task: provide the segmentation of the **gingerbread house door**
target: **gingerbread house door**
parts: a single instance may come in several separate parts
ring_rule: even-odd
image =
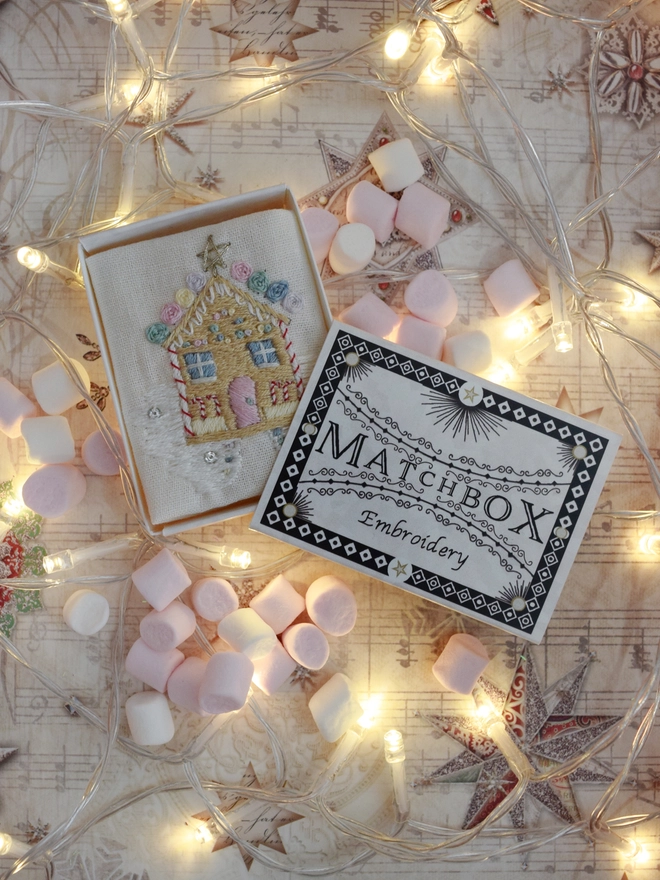
[[[231,408],[235,416],[237,428],[241,429],[261,422],[257,405],[257,395],[255,382],[251,377],[244,375],[233,379],[229,386],[228,391]]]

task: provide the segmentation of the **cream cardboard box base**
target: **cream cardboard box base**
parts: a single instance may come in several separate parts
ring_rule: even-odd
[[[153,534],[167,535],[251,511],[266,481],[330,324],[331,316],[295,200],[284,186],[210,203],[82,238],[78,252],[142,515]]]

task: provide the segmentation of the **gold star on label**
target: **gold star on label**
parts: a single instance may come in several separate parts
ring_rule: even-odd
[[[284,0],[280,3],[275,0],[232,0],[232,5],[240,17],[232,21],[226,22],[210,29],[238,41],[229,61],[234,61],[252,55],[257,65],[264,67],[271,65],[275,56],[281,57],[288,61],[297,61],[299,56],[293,44],[294,40],[314,33],[318,30],[304,25],[292,20],[299,4],[299,0]]]
[[[397,577],[399,577],[407,573],[407,564],[400,563],[398,559],[394,567],[394,572]]]
[[[226,264],[223,258],[231,243],[224,243],[216,245],[212,235],[209,235],[204,250],[196,255],[202,260],[203,272],[211,272],[215,277],[220,274],[219,269],[226,268]]]
[[[649,274],[660,268],[660,230],[636,230],[636,232],[654,247],[654,252],[649,269]]]
[[[473,387],[469,389],[465,388],[462,389],[463,395],[463,399],[472,402],[474,402],[478,395],[477,390]]]

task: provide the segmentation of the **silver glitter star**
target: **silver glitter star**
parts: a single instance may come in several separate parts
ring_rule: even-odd
[[[546,86],[549,92],[558,94],[560,99],[564,93],[571,95],[574,93],[570,90],[578,83],[570,79],[572,71],[569,69],[565,74],[559,64],[556,73],[548,69],[549,80],[543,81],[543,85]]]
[[[218,184],[223,182],[224,180],[219,174],[219,169],[213,170],[211,164],[209,163],[205,172],[198,166],[199,175],[194,178],[194,181],[202,188],[218,192]]]
[[[171,125],[164,129],[164,135],[176,143],[187,152],[192,154],[192,151],[174,126],[185,126],[198,125],[202,121],[185,121],[178,124],[175,119],[176,115],[181,108],[189,99],[194,94],[194,90],[190,90],[183,95],[168,104],[167,109],[167,118],[173,120]],[[152,106],[148,106],[143,112],[128,119],[126,124],[145,128],[151,125],[156,121],[154,117],[154,110]]]

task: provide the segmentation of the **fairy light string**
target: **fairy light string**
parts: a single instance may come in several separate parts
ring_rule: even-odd
[[[40,122],[33,149],[23,160],[26,172],[6,216],[0,219],[0,236],[13,235],[36,187],[53,126],[69,122],[101,132],[43,236],[11,244],[10,252],[21,252],[27,269],[0,315],[0,333],[17,324],[42,339],[69,373],[120,466],[121,486],[141,539],[132,568],[150,551],[176,542],[148,538],[136,502],[136,490],[109,422],[91,399],[64,350],[21,310],[40,279],[36,272],[49,270],[61,283],[78,287],[77,267],[60,265],[51,255],[85,234],[135,220],[175,197],[203,202],[215,196],[199,186],[177,179],[168,158],[164,132],[175,123],[207,121],[303,85],[338,82],[385,95],[399,117],[428,150],[437,173],[506,244],[544,289],[551,268],[555,312],[584,332],[598,358],[603,380],[648,468],[651,485],[660,497],[660,473],[636,418],[625,399],[606,351],[606,338],[621,339],[656,369],[660,366],[660,353],[628,332],[599,307],[610,302],[619,306],[635,295],[659,307],[660,296],[610,267],[614,237],[608,206],[660,158],[660,148],[652,149],[609,189],[604,189],[602,166],[603,147],[597,99],[598,56],[603,34],[646,6],[651,0],[628,0],[601,18],[579,17],[535,0],[518,0],[528,10],[595,34],[588,72],[588,119],[593,175],[592,199],[569,223],[562,222],[547,173],[533,143],[497,81],[461,45],[454,30],[471,12],[467,1],[419,0],[404,3],[407,18],[359,47],[274,69],[251,67],[204,70],[175,70],[183,30],[194,0],[182,0],[160,67],[145,48],[140,33],[140,14],[152,7],[156,0],[108,0],[104,4],[70,0],[70,4],[110,26],[102,94],[63,107],[38,99],[7,81],[21,100],[0,101],[0,113],[22,113]],[[179,753],[144,748],[119,735],[120,702],[119,673],[124,651],[125,615],[130,588],[130,574],[88,575],[74,571],[51,576],[0,581],[3,587],[42,590],[64,583],[97,584],[125,580],[111,656],[112,675],[106,720],[33,664],[1,633],[0,647],[13,662],[31,673],[47,691],[72,707],[101,740],[101,757],[75,810],[42,840],[28,848],[17,846],[18,858],[0,877],[7,880],[31,864],[43,866],[49,877],[53,860],[95,825],[147,798],[185,790],[197,792],[217,827],[268,868],[317,877],[349,869],[379,854],[404,862],[436,860],[464,862],[528,852],[579,833],[635,856],[636,845],[620,833],[660,817],[658,812],[613,817],[615,800],[649,737],[660,705],[660,658],[656,662],[621,719],[572,760],[538,773],[514,749],[505,754],[518,782],[483,822],[468,831],[415,821],[401,810],[403,765],[396,770],[400,822],[393,818],[389,830],[374,829],[333,809],[329,798],[339,766],[353,758],[365,732],[349,731],[309,791],[298,791],[288,776],[285,751],[259,700],[251,695],[248,705],[263,729],[275,767],[272,788],[254,790],[203,779],[194,763],[225,722],[209,720]],[[301,866],[243,840],[210,795],[223,791],[281,806],[305,803],[335,831],[356,841],[357,853],[340,865]],[[493,827],[524,795],[529,782],[562,778],[618,740],[641,713],[641,718],[623,766],[588,818],[556,831],[507,830]],[[550,237],[511,180],[497,167],[472,111],[466,89],[467,77],[477,77],[509,122],[527,164],[542,189],[551,224]],[[451,69],[456,84],[459,108],[474,140],[472,148],[453,141],[410,108],[410,91],[433,60],[438,68]],[[93,814],[92,807],[114,748],[157,762],[181,767],[187,779],[130,793]],[[532,257],[509,234],[500,221],[461,184],[435,154],[442,145],[492,183],[529,233],[538,253]],[[168,115],[168,90],[180,83],[254,80],[256,87],[240,98]],[[600,222],[603,239],[601,260],[594,270],[578,273],[570,243],[576,232],[594,218]],[[153,143],[162,187],[136,203],[135,174],[140,150]],[[192,571],[209,572],[198,560],[220,555],[223,548],[179,540],[175,548]],[[523,365],[552,343],[551,329],[540,323],[531,329],[534,336],[512,359]],[[140,80],[132,91],[118,87],[118,40],[127,45]],[[109,148],[114,142],[122,148],[122,172],[115,191],[103,191]],[[125,128],[133,112],[146,98],[154,102],[151,123],[134,134]],[[298,551],[268,566],[244,568],[242,576],[275,572],[300,557]],[[603,515],[641,521],[659,516],[653,511],[599,511]],[[116,199],[115,215],[102,220],[95,219],[101,194]],[[348,276],[359,279],[403,280],[405,273],[381,270]],[[481,278],[488,272],[449,266],[447,275],[460,278]],[[397,73],[382,62],[382,52],[402,59]],[[196,638],[203,652],[214,650],[199,629]],[[478,838],[495,846],[477,850],[468,846]],[[410,52],[411,40],[423,39],[416,55]],[[496,717],[497,732],[505,737],[504,722]]]

